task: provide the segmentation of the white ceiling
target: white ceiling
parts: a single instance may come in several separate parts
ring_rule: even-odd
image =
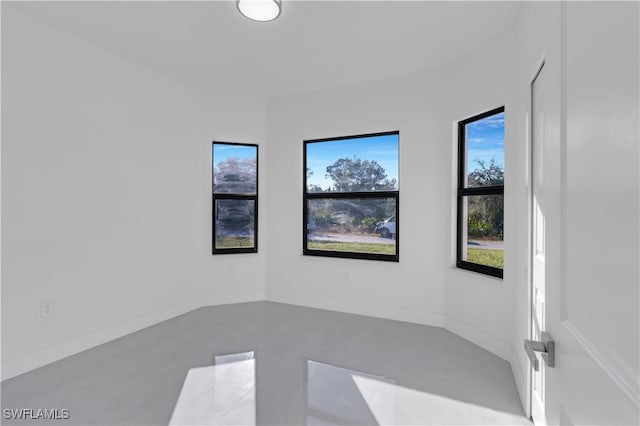
[[[299,1],[283,0],[282,15],[275,21],[263,24],[251,21],[239,15],[234,1],[52,2],[26,2],[15,6],[57,26],[129,59],[151,67],[202,90],[218,90],[239,92],[268,97],[287,95],[407,74],[439,66],[453,61],[514,23],[519,6],[517,2],[349,1]]]

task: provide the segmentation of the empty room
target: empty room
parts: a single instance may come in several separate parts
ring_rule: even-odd
[[[637,1],[316,1],[290,0],[152,1],[1,1],[1,425],[638,425],[640,418],[640,5]]]

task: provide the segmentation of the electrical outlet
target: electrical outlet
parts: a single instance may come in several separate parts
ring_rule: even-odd
[[[44,318],[49,316],[52,312],[52,307],[50,302],[45,302],[41,303],[41,318]]]

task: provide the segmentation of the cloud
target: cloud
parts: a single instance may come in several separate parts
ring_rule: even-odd
[[[237,149],[241,149],[244,147],[237,145],[230,145],[216,144],[215,149],[216,151],[220,151]]]
[[[505,117],[504,111],[484,118],[482,118],[467,124],[467,136],[469,139],[473,138],[480,139],[482,138],[494,143],[497,139],[504,139]]]
[[[504,128],[504,113],[500,113],[500,114],[493,116],[488,117],[475,122],[469,124],[468,126],[476,130],[493,129]]]

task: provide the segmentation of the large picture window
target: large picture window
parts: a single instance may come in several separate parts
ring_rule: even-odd
[[[457,201],[457,267],[503,278],[504,259],[504,106],[458,122],[458,151],[459,159]]]
[[[383,133],[304,141],[303,236],[303,254],[308,255],[399,261],[399,201],[398,180],[399,158],[399,131]]]
[[[257,252],[258,206],[258,146],[250,144],[240,144],[214,141],[212,149],[213,207],[213,223],[212,250],[213,254]]]

